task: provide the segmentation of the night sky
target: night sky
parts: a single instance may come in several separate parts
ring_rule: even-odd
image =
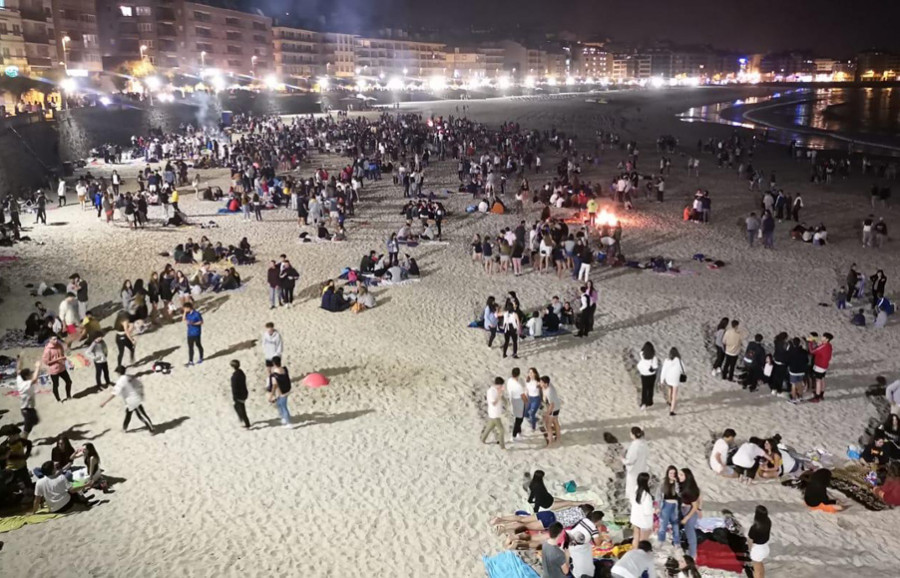
[[[611,37],[616,40],[650,41],[666,38],[680,44],[710,44],[718,48],[754,52],[764,52],[791,49],[811,49],[821,56],[849,57],[864,48],[879,47],[900,52],[900,34],[895,33],[900,16],[900,0],[493,0],[238,0],[246,7],[258,7],[271,17],[287,12],[328,29],[357,31],[387,26],[409,28],[422,26],[439,30],[480,29],[514,30],[516,26],[526,29],[552,32],[566,30],[585,36]]]

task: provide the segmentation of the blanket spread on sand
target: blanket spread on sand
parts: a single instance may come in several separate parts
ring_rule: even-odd
[[[540,576],[515,553],[511,551],[505,551],[493,556],[484,556],[482,557],[487,573],[490,578],[537,578]]]
[[[10,532],[18,529],[27,524],[37,524],[57,518],[62,517],[62,514],[42,513],[37,514],[19,515],[0,518],[0,533]]]

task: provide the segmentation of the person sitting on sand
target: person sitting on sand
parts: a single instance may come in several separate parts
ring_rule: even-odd
[[[379,259],[376,255],[376,251],[370,251],[369,254],[363,256],[360,263],[359,268],[359,272],[363,274],[368,273],[373,273],[375,266]]]
[[[238,289],[241,285],[241,277],[234,267],[226,268],[225,274],[219,286],[219,290],[229,291]]]
[[[823,246],[827,244],[827,232],[826,228],[824,224],[820,224],[816,229],[814,235],[813,233],[812,241],[815,246]]]
[[[889,506],[900,506],[900,462],[893,462],[888,466],[884,483],[874,488],[872,492]]]
[[[811,242],[812,238],[811,233],[808,241],[804,237],[805,234],[809,229],[805,222],[796,225],[791,231],[791,240],[802,240],[800,241]]]
[[[542,320],[543,328],[546,333],[556,333],[560,331],[560,319],[552,307],[544,308]]]
[[[720,476],[730,478],[738,477],[738,475],[732,467],[728,465],[728,460],[732,445],[736,436],[736,432],[732,428],[727,428],[724,432],[722,437],[717,440],[714,445],[709,460],[710,466],[713,471]]]
[[[562,325],[570,326],[574,325],[575,313],[572,307],[571,302],[566,301],[563,306],[562,310],[560,314],[560,321]]]
[[[880,432],[876,432],[872,441],[866,446],[860,457],[859,461],[865,466],[875,469],[883,468],[888,462],[889,458],[887,450],[885,436]]]
[[[865,327],[866,321],[863,309],[859,309],[853,316],[851,319],[851,324],[855,326],[861,327]]]
[[[810,509],[819,510],[830,513],[835,513],[844,510],[847,506],[831,498],[828,494],[827,489],[832,479],[832,471],[826,468],[822,468],[812,473],[808,478],[804,492],[804,502]]]
[[[345,298],[341,289],[337,289],[333,280],[329,280],[326,284],[323,289],[321,301],[321,308],[331,312],[340,312],[350,307],[350,303]]]
[[[529,492],[528,503],[533,504],[535,515],[542,509],[546,510],[566,508],[579,505],[582,502],[575,502],[557,499],[552,496],[547,489],[544,482],[545,472],[542,470],[536,470],[528,481],[527,486]]]
[[[374,308],[376,303],[373,295],[368,290],[366,286],[360,285],[357,290],[356,300],[352,307],[353,312],[358,314],[368,309]]]

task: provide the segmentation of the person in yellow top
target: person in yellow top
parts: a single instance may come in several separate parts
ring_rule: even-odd
[[[179,194],[177,189],[173,188],[170,197],[170,201],[176,213],[179,212],[178,202],[179,200]]]
[[[598,210],[598,204],[596,199],[592,198],[588,200],[586,206],[587,210],[589,219],[589,224],[594,224],[594,219]]]
[[[747,332],[741,327],[739,320],[733,320],[730,327],[725,332],[723,338],[725,357],[722,374],[722,378],[726,380],[733,381],[734,372],[738,357],[741,353],[743,348],[743,341],[747,336]]]

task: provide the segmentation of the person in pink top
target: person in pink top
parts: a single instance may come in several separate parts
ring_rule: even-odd
[[[808,348],[810,353],[813,357],[813,368],[812,368],[816,391],[810,401],[817,403],[824,399],[825,383],[825,378],[832,356],[832,348],[831,341],[834,339],[832,334],[825,332],[821,338],[814,334],[808,339]]]
[[[66,400],[71,399],[71,393],[72,381],[68,373],[66,363],[66,355],[65,348],[62,342],[54,334],[50,339],[45,347],[42,357],[42,363],[47,366],[51,378],[53,393],[58,403],[62,401],[59,395],[59,383],[60,379],[64,380],[66,392]]]

